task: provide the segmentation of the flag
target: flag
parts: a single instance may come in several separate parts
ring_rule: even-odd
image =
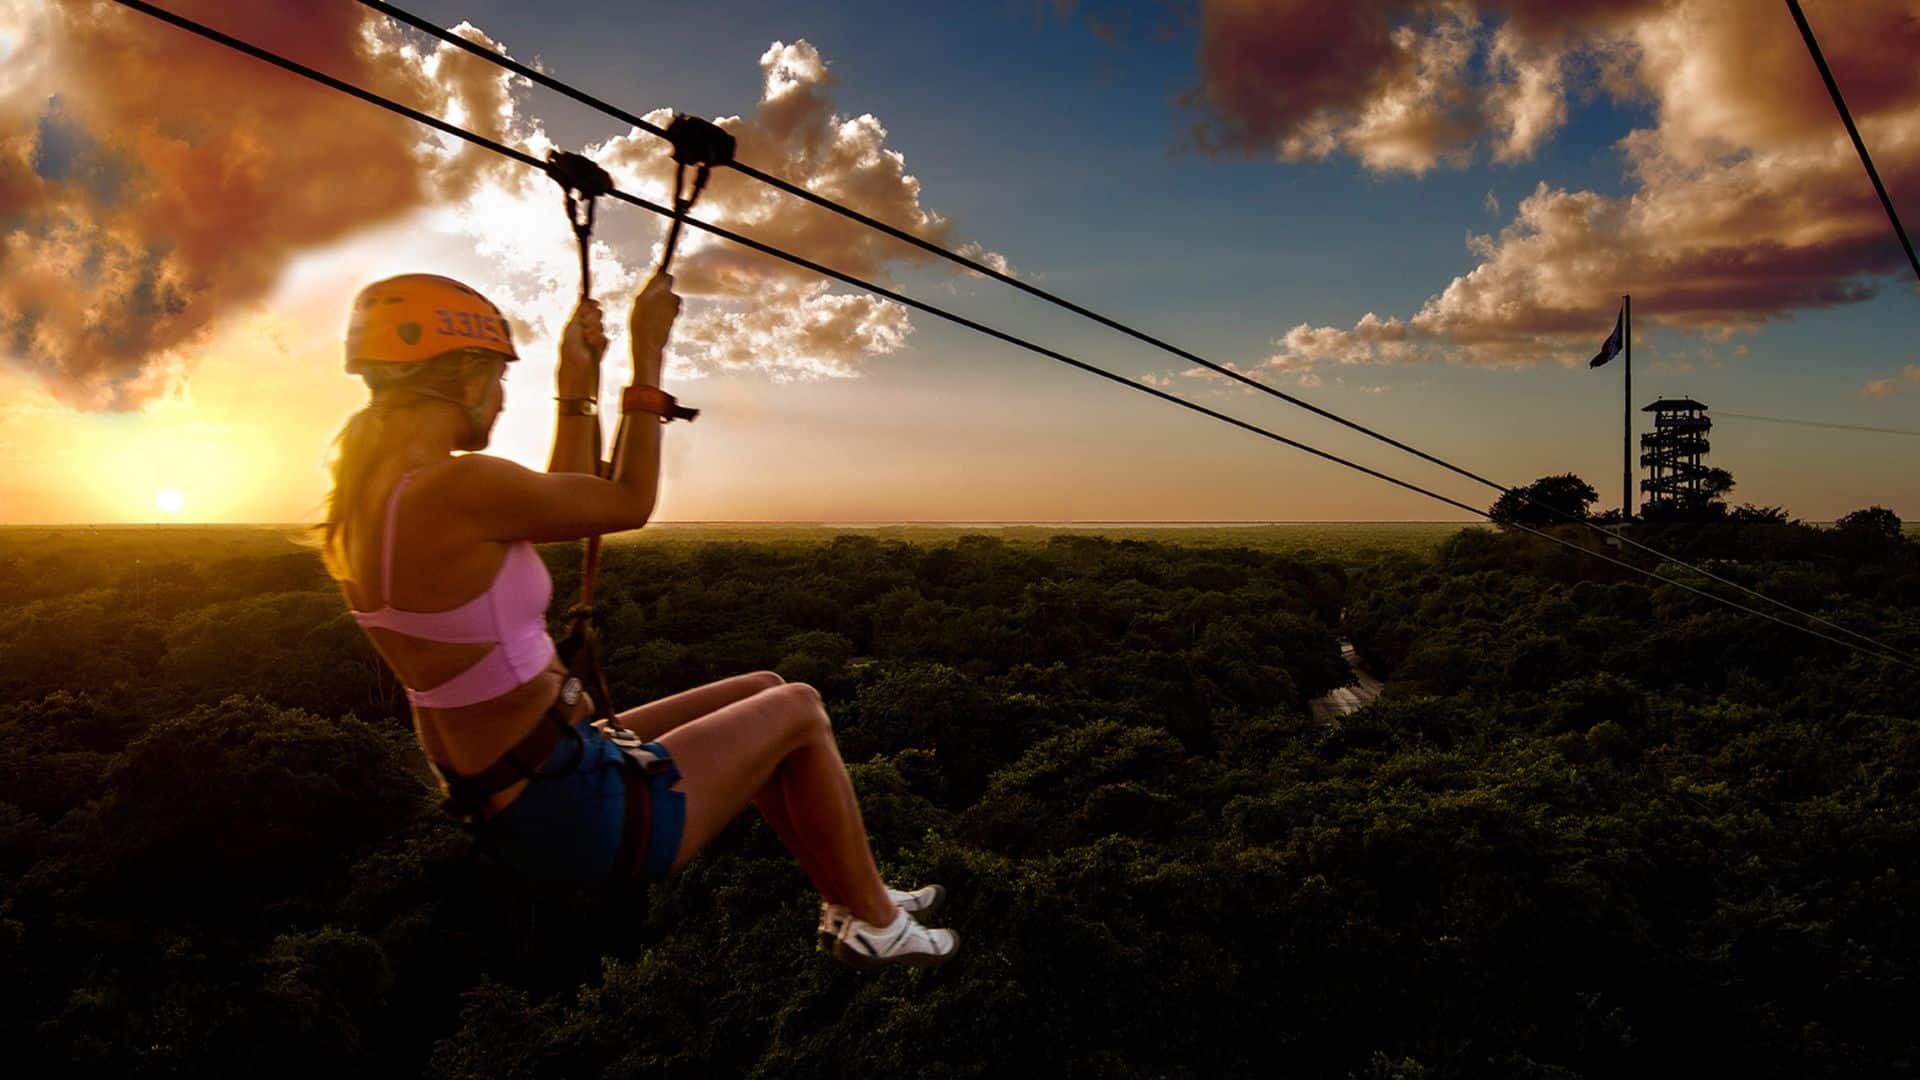
[[[1605,364],[1621,352],[1623,347],[1624,333],[1624,308],[1616,319],[1616,325],[1611,334],[1603,344],[1599,352],[1590,362],[1590,368],[1596,368]]]

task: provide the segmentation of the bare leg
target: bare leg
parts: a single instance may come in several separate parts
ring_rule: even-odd
[[[846,897],[839,885],[822,866],[805,835],[794,823],[790,807],[789,792],[783,781],[785,770],[779,767],[771,779],[756,792],[753,798],[754,805],[824,900],[836,904],[846,904]]]
[[[773,671],[761,671],[723,679],[620,712],[615,719],[619,725],[638,734],[644,741],[653,741],[684,724],[786,682]],[[822,897],[830,903],[845,903],[845,897],[834,888],[801,833],[794,827],[780,769],[754,794],[753,803]]]
[[[778,775],[778,789],[785,791],[790,827],[815,860],[824,896],[846,903],[861,920],[884,927],[898,914],[877,871],[853,790],[818,693],[805,684],[782,684],[679,726],[659,737],[683,771],[678,789],[687,795],[685,833],[673,868],[678,871]]]
[[[786,682],[781,676],[771,671],[760,671],[719,680],[617,713],[616,721],[623,727],[638,734],[644,741],[653,741],[679,725]]]

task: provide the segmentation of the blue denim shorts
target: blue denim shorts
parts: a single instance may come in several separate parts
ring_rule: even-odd
[[[644,775],[647,791],[629,793],[621,749],[591,724],[591,717],[578,723],[562,738],[539,768],[537,776],[506,809],[479,825],[480,836],[509,867],[538,880],[605,880],[613,876],[627,816],[626,799],[636,797],[649,799],[648,831],[638,873],[649,880],[665,879],[679,851],[685,820],[685,794],[673,789],[682,776],[664,746],[652,741],[641,745],[664,760],[664,766]]]

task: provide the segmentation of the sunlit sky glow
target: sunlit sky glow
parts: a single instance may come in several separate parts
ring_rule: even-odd
[[[1178,100],[1204,79],[1254,78],[1205,45],[1203,22],[1157,30],[1159,5],[659,4],[544,4],[418,0],[412,8],[446,26],[466,20],[525,59],[638,112],[668,107],[759,124],[767,146],[798,138],[760,98],[788,68],[844,122],[869,114],[914,181],[896,196],[946,220],[945,242],[978,244],[1039,284],[1498,480],[1578,471],[1615,507],[1620,499],[1621,364],[1591,372],[1583,363],[1611,329],[1618,292],[1678,295],[1652,271],[1669,253],[1621,264],[1617,281],[1566,280],[1552,260],[1606,267],[1605,241],[1576,257],[1531,242],[1515,222],[1562,229],[1562,192],[1695,212],[1742,147],[1699,149],[1661,88],[1613,95],[1599,84],[1622,75],[1591,57],[1565,67],[1564,117],[1523,154],[1489,131],[1463,150],[1426,131],[1376,137],[1363,121],[1287,150],[1283,123],[1253,152],[1198,153],[1184,139],[1201,117]],[[859,344],[809,345],[807,323],[852,314],[785,278],[768,289],[760,323],[738,299],[689,304],[687,347],[665,379],[702,417],[667,430],[658,521],[1460,520],[1455,510],[921,315],[866,308]],[[327,443],[366,393],[339,365],[347,301],[368,280],[407,270],[442,272],[488,290],[524,331],[490,452],[543,468],[553,433],[554,342],[576,283],[558,192],[538,178],[480,184],[316,244],[291,244],[245,302],[223,304],[204,328],[145,357],[120,389],[138,404],[116,411],[52,387],[81,364],[0,332],[0,524],[151,521],[174,491],[181,521],[312,522],[325,499]],[[1920,429],[1920,300],[1882,217],[1877,242],[1859,271],[1831,279],[1849,293],[1813,302],[1760,283],[1698,283],[1768,296],[1751,318],[1646,315],[1635,328],[1634,403],[1688,394],[1722,411]],[[1479,505],[1493,493],[1264,396],[1186,373],[1190,365],[1002,288],[835,235],[827,260],[873,268],[907,291],[1118,372]],[[1823,520],[1872,503],[1920,518],[1914,438],[1721,420],[1710,457],[1740,482],[1732,497]],[[122,180],[79,172],[86,139],[61,133],[92,115],[94,86],[34,38],[56,32],[32,3],[0,0],[0,54],[54,56],[46,71],[0,78],[0,230],[11,253],[48,244],[6,180],[110,189]],[[1920,94],[1892,77],[1862,91],[1865,130],[1910,227],[1920,222]],[[595,281],[618,323],[662,232],[637,209],[604,207]],[[514,94],[514,120],[571,149],[626,136],[623,126],[541,90]],[[1822,93],[1832,146],[1752,159],[1811,171],[1782,183],[1870,189]],[[1542,309],[1579,297],[1573,333],[1493,324],[1492,303],[1518,287]],[[1844,88],[1867,68],[1843,25],[1865,8],[1808,0]],[[643,134],[604,149],[657,197],[667,177]],[[1762,152],[1814,129],[1764,117],[1742,126],[1737,95],[1718,105]],[[222,66],[235,98],[290,78],[254,65]],[[1369,330],[1368,315],[1441,334],[1415,348]],[[1708,95],[1735,85],[1705,62],[1675,94]],[[1467,277],[1490,291],[1482,308],[1437,299]],[[1760,261],[1820,273],[1814,254],[1781,249]],[[1490,58],[1500,26],[1492,17],[1462,40]],[[1851,203],[1830,231],[1810,201],[1802,234],[1852,229]],[[728,325],[766,354],[726,361]],[[245,213],[230,193],[193,204],[203,214]],[[611,395],[626,379],[617,337],[603,388]],[[1656,141],[1659,168],[1636,173],[1630,157]],[[231,235],[233,261],[250,252],[248,224]],[[1717,244],[1696,217],[1671,226]],[[1681,162],[1709,163],[1681,185]],[[96,19],[143,20],[117,8]]]

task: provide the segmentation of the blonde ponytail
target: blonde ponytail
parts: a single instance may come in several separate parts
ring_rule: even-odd
[[[310,528],[320,536],[321,557],[328,572],[339,581],[352,583],[355,579],[347,552],[346,521],[352,509],[358,505],[370,471],[393,443],[391,436],[407,427],[412,413],[428,404],[428,399],[458,401],[464,384],[477,369],[503,363],[500,354],[477,350],[457,350],[418,364],[374,365],[361,374],[373,395],[369,403],[348,419],[330,445],[333,450],[329,467],[334,482],[327,498],[325,520]]]

